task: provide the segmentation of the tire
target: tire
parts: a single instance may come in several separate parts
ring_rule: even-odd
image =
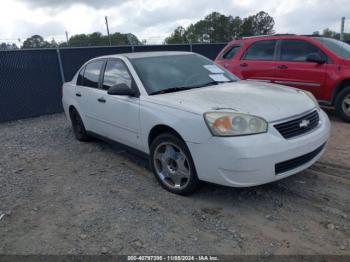
[[[181,195],[190,195],[197,189],[199,182],[191,155],[185,143],[178,137],[170,133],[164,133],[155,138],[150,147],[150,164],[155,177],[163,188],[173,193]]]
[[[85,127],[81,118],[79,114],[76,109],[74,109],[74,108],[70,110],[70,116],[72,124],[74,134],[77,140],[85,142],[90,140],[90,138],[86,131]]]
[[[350,86],[347,86],[339,93],[336,99],[335,106],[336,112],[339,117],[344,121],[350,123]]]

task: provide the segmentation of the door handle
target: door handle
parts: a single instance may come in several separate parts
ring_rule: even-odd
[[[82,96],[80,92],[76,93],[77,98],[78,97],[81,97]]]
[[[106,100],[102,97],[100,98],[98,98],[97,101],[101,103],[106,103]]]
[[[276,67],[279,69],[284,69],[282,70],[287,69],[288,69],[288,66],[284,65],[280,65]]]
[[[242,67],[247,67],[249,65],[247,63],[243,63],[239,65]]]

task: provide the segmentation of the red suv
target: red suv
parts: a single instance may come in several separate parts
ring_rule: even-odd
[[[220,53],[215,61],[242,79],[249,80],[268,82],[290,86],[302,89],[312,92],[322,105],[335,106],[337,114],[346,122],[350,122],[350,45],[334,39],[314,36],[279,35],[265,36],[246,38],[230,42]]]

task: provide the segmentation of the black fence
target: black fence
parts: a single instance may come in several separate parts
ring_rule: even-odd
[[[49,49],[40,49],[5,51],[0,51],[0,122],[14,120],[48,114],[62,112],[61,97],[61,87],[64,79],[68,82],[83,63],[92,58],[103,55],[131,52],[152,51],[192,51],[203,55],[211,59],[215,57],[226,44],[195,44],[191,45],[161,45],[129,46],[71,48]]]

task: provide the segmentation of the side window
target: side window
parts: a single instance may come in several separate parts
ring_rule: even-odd
[[[318,54],[326,58],[324,54],[317,47],[312,44],[302,40],[283,40],[281,46],[281,56],[280,60],[283,61],[305,62],[308,55],[313,54]]]
[[[234,46],[232,47],[227,51],[223,54],[222,58],[225,59],[231,59],[236,55],[239,50],[240,50],[241,46]]]
[[[104,61],[95,61],[97,62],[92,62],[86,65],[82,82],[83,82],[82,85],[85,86],[94,88],[98,88],[98,86],[99,78],[102,66],[104,63]]]
[[[132,88],[132,79],[124,62],[120,60],[111,60],[107,62],[106,68],[104,73],[103,84],[102,88],[106,90],[107,90],[112,86],[119,84],[124,83],[129,87]]]
[[[270,40],[268,41],[260,41],[255,43],[251,46],[250,46],[243,57],[243,60],[255,60],[266,61],[270,61],[274,60],[274,54],[277,40]]]

